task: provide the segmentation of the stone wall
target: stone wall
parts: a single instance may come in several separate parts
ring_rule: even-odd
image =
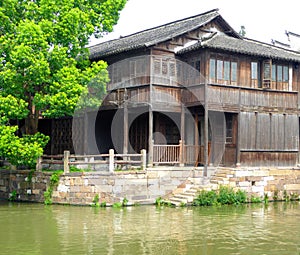
[[[159,170],[114,172],[113,174],[97,172],[93,172],[73,173],[61,175],[59,182],[53,192],[52,199],[53,203],[81,205],[90,205],[95,197],[98,193],[100,199],[100,203],[104,201],[109,204],[120,202],[125,198],[131,203],[149,204],[154,203],[156,198],[170,193],[179,186],[186,182],[189,178],[193,178],[198,176],[202,176],[202,172],[197,170],[187,169],[183,170],[177,169],[164,170]],[[8,171],[0,170],[0,198],[8,198],[9,194],[15,190],[18,195],[18,199],[22,201],[31,201],[44,202],[43,195],[49,185],[51,173],[34,172],[30,182],[28,178],[30,171]]]
[[[203,173],[199,170],[191,169],[170,168],[168,169],[153,169],[145,171],[126,171],[115,172],[111,174],[107,172],[94,172],[72,173],[61,175],[58,185],[54,189],[52,197],[53,203],[63,204],[86,205],[90,205],[97,194],[100,199],[100,203],[105,201],[108,205],[117,202],[121,202],[124,198],[128,199],[130,203],[150,204],[154,203],[156,198],[165,196],[172,193],[177,187],[184,187],[188,182],[197,183],[200,187],[203,180],[201,177]],[[253,195],[263,197],[266,193],[271,200],[276,192],[280,198],[284,198],[284,194],[300,194],[300,169],[260,169],[256,168],[240,169],[221,169],[217,170],[216,174],[212,176],[211,180],[216,186],[223,185],[228,185],[237,189],[245,190],[249,196]],[[46,172],[14,171],[0,170],[0,199],[9,199],[9,194],[15,191],[17,194],[17,199],[21,201],[44,202],[44,193],[49,185],[51,174]]]
[[[8,199],[13,192],[16,192],[17,196],[17,200],[23,201],[36,202],[44,202],[44,193],[50,180],[51,173],[34,172],[27,170],[0,170],[0,199]]]
[[[231,168],[233,169],[225,168],[220,168],[212,178],[211,182],[215,183],[219,185],[228,185],[234,188],[246,191],[249,196],[264,197],[266,194],[270,200],[272,200],[277,193],[278,199],[285,199],[286,195],[290,197],[294,195],[300,195],[300,169],[270,168]]]

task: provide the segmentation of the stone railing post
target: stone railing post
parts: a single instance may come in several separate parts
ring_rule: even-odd
[[[109,152],[109,172],[112,173],[114,172],[114,149],[110,149]]]
[[[38,157],[36,165],[36,171],[40,171],[38,172],[42,171],[42,156],[40,157]]]
[[[64,156],[63,160],[64,164],[64,174],[66,174],[70,173],[69,163],[70,151],[64,151]]]
[[[141,170],[145,170],[146,168],[146,162],[147,158],[146,151],[147,150],[143,149],[141,151]]]

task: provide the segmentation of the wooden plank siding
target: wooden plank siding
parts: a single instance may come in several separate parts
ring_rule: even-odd
[[[241,120],[240,127],[242,131],[241,142],[240,148],[242,152],[244,150],[261,151],[265,150],[272,151],[297,151],[299,147],[298,142],[298,128],[299,124],[297,115],[277,114],[260,113],[248,112],[241,112],[240,115]]]
[[[241,112],[240,119],[241,117],[240,127],[242,134],[240,138],[241,162],[242,165],[257,166],[289,166],[296,164],[299,147],[299,132],[298,134],[299,123],[297,115],[260,113],[256,112]]]

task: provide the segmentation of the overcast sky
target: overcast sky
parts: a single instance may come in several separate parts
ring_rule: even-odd
[[[274,0],[249,0],[245,1],[231,0],[138,0],[128,0],[125,8],[121,11],[121,15],[118,24],[114,27],[114,32],[106,36],[99,41],[92,40],[91,45],[101,41],[113,39],[140,31],[149,28],[205,12],[217,8],[224,19],[238,32],[242,24],[246,29],[246,37],[270,43],[272,38],[286,43],[288,38],[284,35],[285,29],[296,33],[300,33],[300,2],[293,0],[278,1]]]

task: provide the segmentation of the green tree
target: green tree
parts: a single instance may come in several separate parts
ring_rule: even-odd
[[[48,117],[58,117],[72,114],[80,97],[88,92],[88,84],[92,78],[102,92],[108,79],[105,62],[101,61],[90,64],[87,45],[91,36],[99,37],[104,33],[111,32],[118,19],[120,10],[124,7],[126,0],[4,0],[0,0],[0,85],[2,97],[10,96],[27,101],[27,114],[25,118],[25,134],[37,134],[38,126],[38,118],[42,115]]]
[[[107,64],[102,61],[90,63],[87,45],[91,36],[100,37],[105,33],[111,32],[119,17],[120,12],[124,7],[127,0],[0,0],[0,145],[0,155],[7,157],[16,164],[23,164],[20,155],[31,153],[33,159],[42,153],[42,147],[47,143],[47,138],[38,133],[38,118],[43,117],[59,117],[72,115],[78,104],[90,105],[94,103],[99,103],[99,94],[104,94],[105,86],[108,81]],[[15,135],[17,128],[9,125],[11,119],[25,119],[24,136],[20,138]],[[93,95],[98,96],[98,100],[92,99],[90,91]],[[29,151],[30,146],[35,149]]]

